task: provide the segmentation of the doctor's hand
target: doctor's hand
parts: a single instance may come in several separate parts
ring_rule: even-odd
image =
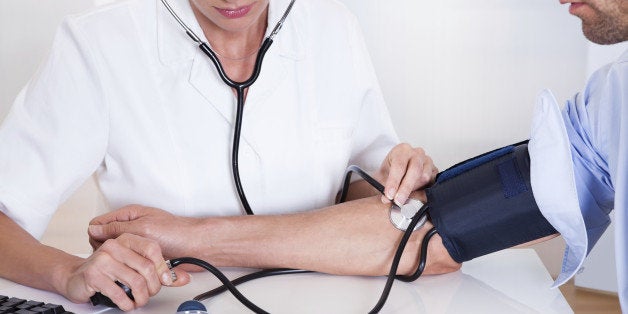
[[[433,182],[438,171],[430,157],[425,152],[421,147],[413,147],[406,143],[402,143],[397,145],[388,153],[375,177],[383,183],[385,188],[385,196],[381,197],[383,203],[390,203],[392,199],[396,204],[405,204],[410,194],[414,191],[427,186]]]
[[[196,236],[195,228],[197,224],[197,219],[193,218],[176,216],[163,210],[139,205],[129,205],[119,209],[97,217],[91,220],[88,227],[89,241],[93,248],[99,248],[106,240],[116,238],[121,235],[127,233],[138,235],[152,240],[159,244],[164,255],[168,258],[182,257],[190,255],[190,247],[197,247],[195,241],[202,241]]]
[[[73,302],[88,302],[90,297],[98,292],[108,297],[124,311],[128,311],[146,304],[150,297],[158,293],[162,285],[173,286],[182,286],[189,282],[189,275],[181,270],[177,272],[178,279],[174,282],[171,278],[170,272],[161,253],[160,247],[155,241],[131,234],[123,234],[115,239],[106,240],[88,259],[77,259],[75,263],[64,264],[67,273],[62,277],[66,278],[63,294]],[[123,289],[116,284],[116,280],[124,284],[132,290],[134,301],[127,296]]]

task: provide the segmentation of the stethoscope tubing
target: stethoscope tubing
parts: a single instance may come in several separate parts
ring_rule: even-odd
[[[273,41],[269,36],[263,42],[258,52],[255,63],[253,72],[247,80],[240,82],[232,80],[226,73],[215,52],[211,49],[207,43],[201,41],[199,48],[205,53],[215,66],[219,75],[225,84],[236,90],[237,103],[236,108],[236,119],[234,125],[234,130],[232,148],[232,173],[235,185],[241,204],[247,215],[254,215],[252,209],[246,197],[239,173],[239,150],[245,101],[244,97],[245,89],[251,86],[256,81],[260,74],[264,58]]]
[[[259,49],[253,71],[249,78],[245,81],[239,82],[232,80],[226,73],[215,52],[211,49],[207,43],[203,42],[199,43],[199,48],[206,54],[215,66],[221,78],[225,84],[239,92],[251,86],[256,81],[259,76],[264,58],[273,41],[270,37],[266,37]]]
[[[264,39],[258,51],[255,62],[253,71],[248,79],[240,82],[232,80],[227,74],[216,53],[210,47],[207,43],[202,40],[183,21],[176,13],[169,4],[167,0],[160,0],[168,11],[183,28],[188,36],[199,45],[200,50],[209,58],[214,65],[220,77],[226,85],[234,89],[236,93],[236,117],[234,123],[234,130],[232,146],[232,173],[235,187],[242,206],[247,215],[254,215],[252,209],[246,197],[239,173],[239,150],[243,118],[245,98],[245,90],[254,84],[260,75],[264,58],[268,50],[271,46],[275,37],[282,27],[296,0],[292,0],[279,21],[275,26],[270,35]]]

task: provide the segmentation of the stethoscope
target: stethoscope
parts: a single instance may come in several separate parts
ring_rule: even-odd
[[[232,147],[232,172],[238,195],[242,205],[247,215],[252,215],[254,214],[249,204],[243,189],[239,173],[238,157],[244,107],[244,95],[245,89],[253,85],[258,78],[260,73],[264,57],[266,53],[272,44],[275,37],[281,29],[285,20],[293,7],[295,0],[291,0],[283,15],[274,28],[268,37],[265,38],[259,49],[256,59],[253,72],[247,80],[240,82],[232,80],[226,73],[215,52],[190,29],[175,12],[166,0],[161,0],[162,3],[179,24],[183,27],[188,36],[195,42],[199,44],[199,48],[206,54],[215,66],[219,75],[225,84],[231,88],[235,89],[237,98],[237,110],[234,128],[234,135]]]
[[[242,205],[247,215],[254,214],[246,198],[239,175],[238,158],[239,145],[243,114],[244,102],[244,91],[254,83],[259,76],[264,56],[272,44],[274,38],[282,27],[285,20],[293,7],[295,0],[291,0],[283,15],[270,34],[261,44],[256,59],[253,72],[247,80],[242,82],[237,82],[229,78],[215,52],[188,27],[174,11],[166,0],[160,0],[169,12],[184,29],[186,33],[210,59],[215,66],[221,78],[226,85],[236,90],[237,106],[232,152],[232,167],[234,182]],[[408,282],[416,280],[422,273],[426,264],[427,244],[436,231],[432,229],[425,236],[422,242],[419,265],[414,274],[407,276],[396,274],[397,269],[404,249],[413,231],[417,229],[425,223],[428,207],[420,203],[410,203],[409,207],[392,205],[390,215],[393,225],[404,232],[394,257],[385,287],[377,303],[369,313],[377,313],[384,305],[392,287],[392,283],[397,279]],[[202,267],[211,272],[222,282],[223,286],[194,297],[194,301],[202,301],[228,290],[245,306],[256,313],[267,313],[246,298],[237,290],[236,285],[258,278],[286,274],[307,273],[312,271],[292,269],[268,269],[253,273],[230,281],[216,268],[204,261],[193,258],[185,257],[169,260],[171,268],[181,264],[193,264]],[[344,202],[352,173],[357,173],[381,193],[384,194],[384,187],[373,178],[356,166],[349,166],[346,172],[343,186],[340,193],[339,202]]]

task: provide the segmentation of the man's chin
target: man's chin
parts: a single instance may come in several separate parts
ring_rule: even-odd
[[[590,41],[597,44],[602,45],[610,45],[619,43],[628,40],[628,35],[623,31],[623,35],[619,27],[600,28],[599,25],[589,26],[583,23],[582,30],[585,37]]]

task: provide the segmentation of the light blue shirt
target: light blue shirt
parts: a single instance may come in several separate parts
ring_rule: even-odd
[[[628,50],[617,61],[598,70],[592,75],[583,91],[568,101],[562,113],[570,145],[575,181],[580,209],[586,229],[588,254],[606,229],[610,223],[609,212],[615,208],[615,239],[618,291],[622,309],[628,313],[628,218]],[[566,238],[567,247],[573,244]],[[563,274],[568,270],[563,263]],[[553,225],[558,231],[562,226]]]

